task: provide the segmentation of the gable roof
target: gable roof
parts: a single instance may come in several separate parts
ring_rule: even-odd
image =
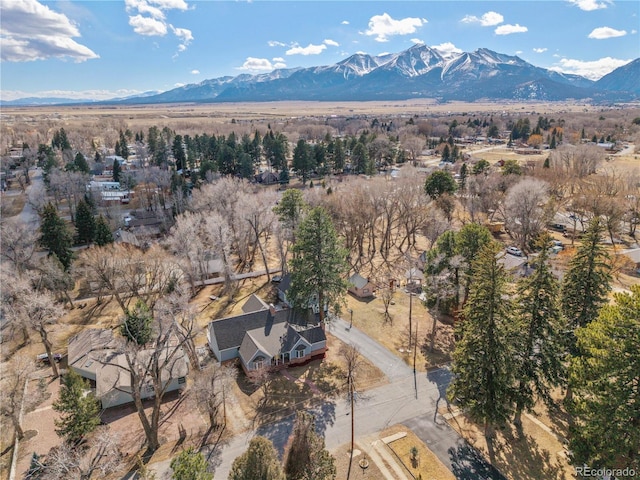
[[[636,248],[634,249],[630,249],[624,250],[618,253],[625,255],[632,260],[636,264],[640,263],[640,248]]]
[[[354,286],[356,288],[361,289],[365,287],[369,282],[366,278],[362,277],[359,273],[354,273],[348,280],[348,282]]]
[[[277,287],[280,292],[286,293],[290,287],[291,283],[291,275],[287,273],[282,278],[280,282]]]
[[[309,343],[313,345],[314,344],[322,341],[326,341],[326,334],[324,329],[319,325],[314,327],[297,332]]]
[[[242,310],[245,314],[248,313],[260,311],[269,309],[269,305],[264,302],[261,298],[254,294],[252,294],[242,306]]]
[[[99,367],[101,362],[109,355],[116,346],[117,343],[112,330],[108,329],[100,329],[90,328],[83,331],[71,338],[68,343],[68,366],[80,369],[96,372]]]
[[[300,320],[295,312],[290,309],[276,311],[273,313],[267,309],[212,321],[209,325],[210,336],[215,338],[219,350],[223,350],[240,347],[242,343],[245,333],[257,329],[263,329],[268,336],[268,331],[276,325],[284,322],[295,323]]]

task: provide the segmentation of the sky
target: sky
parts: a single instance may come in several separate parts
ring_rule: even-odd
[[[323,1],[118,0],[1,0],[0,7],[0,97],[4,100],[35,96],[92,99],[99,100],[132,95],[148,91],[162,91],[216,77],[263,73],[279,68],[305,67],[334,64],[359,51],[373,55],[400,52],[417,43],[424,43],[447,54],[484,48],[519,57],[537,66],[596,79],[640,56],[640,2],[636,0],[470,1]]]

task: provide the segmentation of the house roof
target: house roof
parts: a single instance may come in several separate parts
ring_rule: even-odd
[[[107,329],[86,329],[70,339],[68,346],[68,362],[70,367],[96,372],[96,397],[100,398],[107,393],[115,389],[130,391],[131,383],[126,356],[118,351],[119,343],[112,331]],[[188,360],[184,352],[181,348],[162,370],[161,377],[164,382],[187,375],[189,369]],[[144,350],[139,353],[142,364],[151,354],[151,350]],[[166,360],[172,347],[168,347],[160,358],[160,363]]]
[[[320,325],[297,332],[310,344],[314,344],[322,341],[326,341],[326,335],[325,330]]]
[[[414,267],[410,269],[405,272],[405,278],[408,280],[416,281],[417,280],[424,280],[424,276],[423,272],[419,270],[420,269]]]
[[[640,248],[634,248],[636,249],[632,249],[624,250],[618,253],[625,255],[633,261],[634,263],[639,264],[640,262]]]
[[[212,338],[215,337],[218,348],[222,350],[239,347],[242,343],[245,333],[252,330],[259,329],[270,330],[274,325],[286,322],[296,323],[297,315],[291,310],[279,310],[272,314],[269,309],[266,309],[212,321],[209,325],[209,330]]]
[[[108,356],[116,346],[116,339],[114,338],[113,331],[109,329],[98,329],[90,328],[81,332],[70,339],[68,345],[68,365],[80,369],[96,372],[104,358]]]
[[[291,283],[291,275],[289,274],[285,274],[278,285],[278,290],[284,293],[286,293],[290,287]]]
[[[254,345],[260,350],[271,357],[277,356],[282,350],[288,336],[289,326],[285,323],[281,323],[273,325],[273,328],[267,330],[262,328],[256,329],[246,332],[245,340],[249,336]],[[241,348],[241,354],[247,362],[255,352],[255,350],[248,356],[244,356]]]
[[[348,280],[348,282],[354,286],[356,288],[361,289],[365,287],[369,282],[366,278],[362,277],[359,273],[354,273]]]
[[[260,311],[269,309],[269,305],[264,302],[261,298],[254,294],[252,294],[242,306],[242,310],[245,314],[248,313]]]
[[[528,262],[528,257],[511,255],[504,252],[500,252],[497,256],[497,263],[503,265],[506,270],[510,271],[515,270],[521,267]]]

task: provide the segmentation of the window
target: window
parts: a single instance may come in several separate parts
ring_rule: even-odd
[[[295,350],[295,358],[303,358],[306,354],[306,347],[303,345],[298,345]]]
[[[179,377],[178,380],[178,384],[185,384],[186,382],[186,378],[184,377]]]

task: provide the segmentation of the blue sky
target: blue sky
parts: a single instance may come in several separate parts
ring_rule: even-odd
[[[640,4],[637,0],[471,1],[213,1],[168,0],[84,1],[1,0],[0,5],[0,30],[1,46],[0,95],[6,100],[29,96],[50,96],[103,99],[155,90],[165,91],[183,84],[196,83],[208,78],[245,73],[263,73],[275,68],[333,64],[357,52],[376,54],[401,51],[420,41],[450,54],[485,47],[501,53],[516,55],[536,65],[595,79],[640,56],[639,24]]]

